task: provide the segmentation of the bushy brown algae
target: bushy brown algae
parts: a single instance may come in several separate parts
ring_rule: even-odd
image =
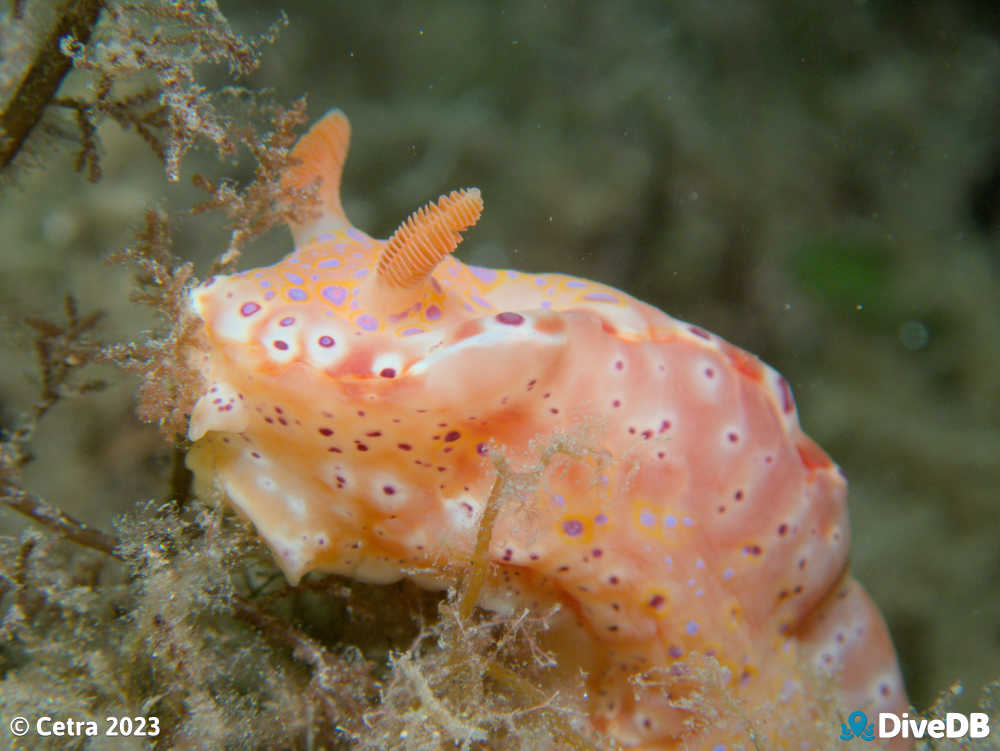
[[[482,543],[460,587],[443,599],[408,586],[368,587],[330,577],[309,577],[297,588],[288,587],[248,530],[214,505],[147,502],[117,524],[115,537],[87,527],[21,486],[37,422],[71,395],[84,395],[97,385],[75,376],[98,352],[91,333],[96,320],[66,303],[66,322],[31,321],[42,375],[38,402],[2,441],[0,501],[32,518],[49,532],[28,532],[0,544],[0,715],[46,713],[102,721],[106,715],[156,715],[163,731],[157,739],[117,739],[106,747],[208,748],[531,749],[553,739],[562,748],[602,748],[580,713],[582,681],[553,687],[547,676],[555,658],[538,646],[548,614],[522,613],[503,618],[474,610],[472,593],[488,572]],[[198,180],[211,193],[206,207],[230,210],[230,245],[218,265],[228,267],[246,242],[308,207],[309,194],[283,195],[277,180],[305,111],[301,100],[286,110],[258,102],[258,93],[207,89],[197,79],[196,66],[214,62],[243,77],[257,66],[260,40],[249,43],[231,30],[215,3],[111,2],[105,3],[89,45],[62,38],[59,51],[71,55],[75,71],[52,97],[36,130],[76,140],[76,165],[95,181],[100,175],[99,121],[106,118],[138,133],[163,163],[169,180],[178,179],[181,159],[197,142],[210,144],[227,160],[245,145],[257,166],[249,182]],[[150,209],[136,241],[123,256],[139,265],[141,301],[154,305],[167,321],[166,334],[103,350],[143,376],[143,413],[172,435],[181,432],[198,385],[182,354],[192,348],[192,322],[186,319],[181,295],[193,278],[191,266],[171,256],[166,213]],[[828,739],[832,748],[843,712],[831,704],[812,718],[746,717],[718,683],[718,670],[707,664],[689,666],[684,678],[701,687],[688,701],[703,722],[739,722],[754,748],[767,749],[774,738]],[[252,130],[225,113],[238,105],[270,116],[271,129]],[[14,5],[4,52],[14,51],[10,31],[42,14],[31,1]],[[921,749],[998,748],[988,740],[975,742],[925,742]],[[5,66],[0,91],[8,111],[19,83]],[[673,678],[654,671],[634,678],[639,684],[669,686]],[[994,728],[1000,726],[993,685],[983,699]],[[40,164],[47,158],[36,141],[26,141],[27,155]],[[928,714],[943,715],[954,692],[947,692]],[[509,490],[531,480],[510,476],[497,456]],[[30,48],[6,59],[33,61]],[[52,36],[26,33],[25,44]],[[61,109],[71,117],[63,123],[51,114]],[[90,76],[90,91],[72,78]],[[38,54],[53,54],[41,43]]]

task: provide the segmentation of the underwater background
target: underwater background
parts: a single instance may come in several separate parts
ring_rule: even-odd
[[[285,104],[308,92],[310,122],[335,105],[349,114],[354,134],[344,180],[344,207],[356,226],[385,237],[414,207],[454,187],[478,185],[487,208],[459,251],[464,262],[532,271],[552,270],[605,281],[755,353],[785,375],[794,390],[803,427],[844,469],[849,480],[853,571],[882,609],[895,640],[911,700],[921,710],[957,679],[966,687],[957,706],[971,710],[982,686],[1000,676],[1000,6],[985,2],[561,2],[221,2],[221,9],[240,33],[262,33],[283,9],[289,21],[246,85],[269,88]],[[190,184],[191,174],[248,176],[203,150],[190,154],[173,184],[143,140],[108,123],[100,131],[103,178],[95,185],[73,170],[73,147],[52,134],[35,142],[0,188],[0,427],[11,428],[38,391],[24,317],[57,314],[67,293],[107,313],[101,336],[109,342],[136,338],[155,321],[129,301],[130,271],[104,263],[109,253],[128,244],[146,206],[160,204],[178,215],[205,196]],[[141,499],[164,496],[170,477],[170,446],[133,415],[136,382],[105,365],[106,392],[61,404],[38,428],[25,486],[77,517],[103,530]],[[218,215],[185,218],[176,226],[175,250],[203,276],[228,239]],[[242,269],[274,261],[290,250],[290,235],[278,230],[253,244],[241,261]],[[15,536],[29,523],[4,511],[0,532]],[[224,71],[205,70],[205,85],[226,86]]]

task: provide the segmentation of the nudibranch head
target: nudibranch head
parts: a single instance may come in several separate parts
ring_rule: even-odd
[[[482,602],[493,609],[563,603],[579,646],[572,656],[588,674],[592,721],[623,744],[649,749],[705,748],[732,743],[744,731],[697,725],[683,699],[692,689],[681,677],[668,687],[639,689],[630,678],[647,670],[678,670],[693,659],[709,659],[720,665],[726,688],[754,709],[780,704],[790,712],[806,710],[812,699],[800,667],[806,661],[837,673],[844,706],[871,711],[905,708],[905,696],[891,643],[876,608],[846,572],[848,541],[845,479],[827,455],[801,431],[788,383],[750,354],[605,285],[558,274],[528,274],[467,266],[451,254],[483,210],[476,188],[451,192],[414,213],[386,240],[374,239],[349,224],[338,194],[349,137],[347,119],[333,110],[297,144],[286,184],[300,188],[319,182],[320,216],[292,227],[296,250],[273,266],[210,280],[192,292],[191,305],[202,322],[200,366],[208,386],[191,414],[189,463],[201,485],[213,484],[254,523],[291,582],[317,569],[377,582],[408,576],[430,584],[450,583],[468,565],[495,473],[486,457],[488,444],[499,445],[515,467],[535,464],[546,441],[584,424],[595,426],[590,452],[555,459],[517,502],[504,507],[495,522],[488,555],[494,567]]]

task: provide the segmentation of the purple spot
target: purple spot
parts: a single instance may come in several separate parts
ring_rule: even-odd
[[[383,368],[380,372],[380,376],[386,378],[394,378],[396,375],[396,371],[394,368],[390,368],[386,367],[388,368]]]
[[[345,288],[337,285],[326,286],[322,291],[323,297],[334,304],[339,305],[343,303],[346,298],[347,292]]]
[[[258,283],[260,287],[266,289],[270,287],[271,283],[267,280],[262,280]]]
[[[356,241],[361,242],[367,242],[368,240],[367,236],[359,230],[351,226],[346,232],[347,236]]]
[[[587,287],[588,283],[578,280],[571,280],[566,282],[566,287],[570,289],[579,289]]]
[[[471,295],[470,298],[475,302],[481,306],[489,309],[493,309],[493,305],[479,296],[477,295]]]
[[[331,347],[335,344],[335,340],[328,335],[324,335],[318,338],[318,344],[322,347],[327,348]]]
[[[449,432],[443,437],[444,442],[452,442],[456,440],[460,437],[460,432],[455,430]]]
[[[328,258],[321,261],[317,264],[317,268],[334,268],[338,267],[342,262],[338,259],[332,258]]]
[[[723,577],[724,581],[728,581],[732,579],[735,574],[734,569],[728,567],[723,573]]]
[[[471,266],[468,267],[475,277],[485,284],[491,284],[497,280],[498,274],[495,270],[481,267]]]
[[[649,602],[649,607],[656,609],[662,607],[665,602],[665,598],[661,595],[657,594],[652,597]]]
[[[671,646],[668,650],[668,655],[675,659],[679,658],[683,655],[683,651],[680,647],[676,646]]]
[[[699,327],[693,326],[689,326],[688,330],[695,335],[706,340],[710,340],[711,336],[708,332],[703,329]]]
[[[788,530],[788,525],[784,523],[783,523],[779,525],[778,530],[778,534],[781,536],[787,535],[786,534]]]
[[[536,277],[535,280],[535,284],[538,286],[545,286],[547,282],[547,280],[543,277]]]
[[[424,333],[424,330],[419,328],[409,328],[402,331],[402,336],[409,336]]]
[[[640,521],[642,525],[648,527],[652,527],[655,523],[655,517],[652,512],[647,511],[643,511],[640,515]]]
[[[605,293],[590,293],[584,296],[583,300],[618,303],[620,299],[613,295]]]
[[[369,273],[368,269],[363,268],[358,270],[353,274],[353,278],[357,279],[361,279],[365,277]]]
[[[297,288],[290,288],[287,293],[289,298],[295,301],[303,301],[307,299],[308,295],[304,290]]]
[[[606,514],[602,513],[597,515],[594,519],[595,524],[602,525],[606,523],[608,519]]]
[[[284,274],[284,277],[291,283],[295,285],[300,285],[304,284],[304,279],[300,275],[293,273],[289,272]]]
[[[396,490],[393,486],[389,485],[385,485],[382,489],[384,494],[391,495],[395,494]]]
[[[427,319],[431,321],[435,321],[441,318],[442,314],[441,309],[436,305],[432,304],[427,307],[425,314]]]
[[[327,232],[324,232],[319,234],[316,238],[316,242],[330,242],[334,240],[335,236],[331,233]]]
[[[552,303],[551,302],[546,300],[541,302],[541,307],[546,309],[551,308]]]
[[[246,302],[240,307],[240,312],[244,317],[248,317],[252,315],[260,310],[260,305],[255,302]]]
[[[665,526],[668,528],[674,528],[677,523],[677,518],[673,515],[669,515],[665,520]]]
[[[782,409],[785,414],[790,414],[794,409],[794,402],[789,384],[783,377],[778,377],[778,383],[781,399]]]
[[[699,627],[698,623],[692,620],[687,622],[685,629],[686,633],[690,635],[694,635],[698,633]]]
[[[581,522],[577,520],[568,520],[563,523],[563,531],[570,536],[579,536],[583,531],[583,526]]]
[[[275,340],[273,345],[276,349],[284,351],[289,349],[289,345],[285,341],[281,340]]]
[[[279,326],[283,327],[287,327],[292,325],[295,321],[295,317],[287,316],[289,317],[282,318],[279,322]]]
[[[372,331],[378,328],[378,321],[372,316],[368,314],[362,314],[357,320],[357,324],[363,329],[367,331]]]
[[[524,322],[524,316],[514,312],[503,312],[496,315],[495,317],[498,322],[503,324],[517,326]]]
[[[274,290],[269,290],[265,293],[264,298],[266,300],[270,300],[274,298],[276,294]]]

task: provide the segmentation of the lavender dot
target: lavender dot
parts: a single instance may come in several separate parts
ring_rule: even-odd
[[[255,302],[246,302],[240,307],[240,312],[244,317],[248,317],[252,315],[260,310],[260,305]]]
[[[699,627],[698,623],[692,620],[687,622],[685,630],[688,635],[694,635],[698,633]]]
[[[357,320],[357,324],[363,329],[367,331],[372,331],[378,328],[378,321],[372,316],[368,314],[362,314]]]
[[[597,515],[594,519],[595,524],[602,525],[607,523],[608,518],[606,514],[602,513]]]
[[[327,348],[331,347],[335,344],[335,340],[331,337],[327,335],[324,335],[318,338],[318,344],[322,347]]]
[[[277,340],[272,344],[276,349],[284,351],[289,349],[289,344],[282,340]]]
[[[643,511],[640,515],[640,521],[643,526],[648,527],[652,527],[655,523],[655,518],[654,514],[648,511]]]
[[[279,322],[279,326],[283,327],[287,327],[292,325],[295,321],[294,317],[289,316],[289,317],[282,318]]]
[[[289,272],[284,274],[284,276],[291,284],[300,285],[304,283],[303,279],[300,275],[293,273]]]
[[[347,292],[344,287],[337,285],[331,285],[326,287],[322,291],[322,296],[333,304],[338,305],[342,304],[346,300]]]
[[[490,284],[496,281],[498,277],[498,272],[492,269],[474,266],[468,266],[469,269],[477,279],[486,284]]]
[[[308,295],[304,290],[297,288],[290,288],[288,291],[288,296],[291,300],[296,301],[303,301],[307,299]]]
[[[436,305],[433,304],[428,306],[425,312],[426,318],[431,321],[435,321],[441,318],[442,312],[440,308]]]
[[[583,526],[581,522],[577,520],[568,520],[563,523],[563,531],[570,536],[579,536],[583,531]]]
[[[317,264],[317,268],[334,268],[338,267],[341,263],[340,259],[333,258],[329,258],[321,261]]]

